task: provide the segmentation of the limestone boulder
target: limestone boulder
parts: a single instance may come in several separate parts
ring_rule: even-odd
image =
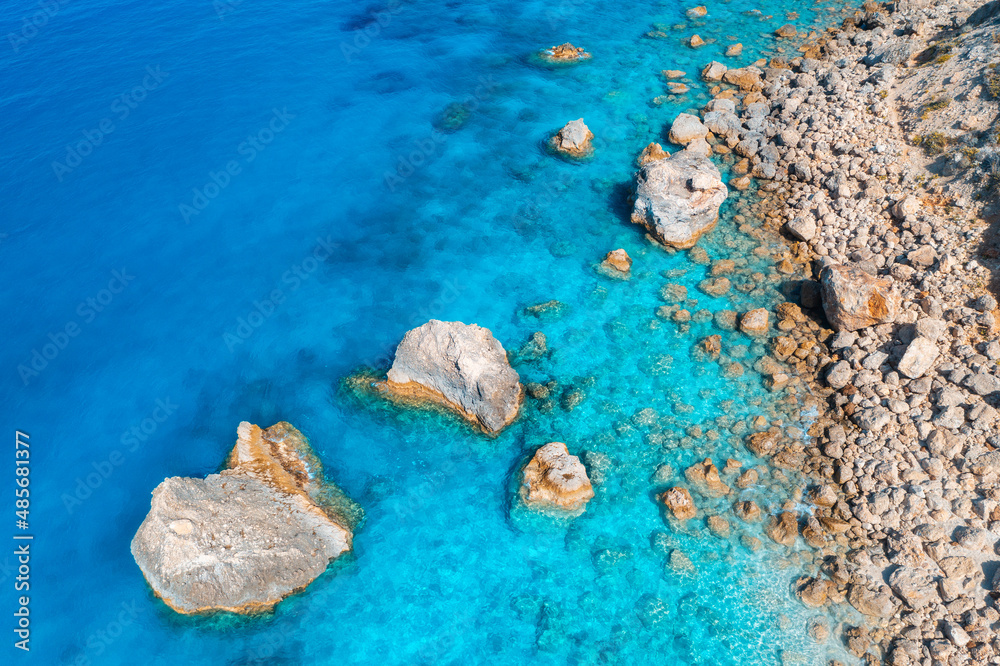
[[[472,324],[433,320],[406,333],[396,352],[393,364],[380,388],[390,397],[407,402],[429,403],[449,408],[489,434],[499,432],[517,417],[524,392],[518,373],[510,366],[504,348],[488,329]]]
[[[672,124],[669,134],[669,140],[673,143],[685,146],[698,139],[704,139],[708,134],[708,128],[695,116],[685,113],[681,113],[676,118]]]
[[[685,249],[693,247],[702,235],[714,227],[718,219],[719,210],[728,195],[728,189],[722,181],[720,173],[710,159],[694,152],[683,150],[667,158],[647,163],[638,173],[634,208],[631,217],[632,222],[644,226],[657,241],[671,247]]]
[[[594,492],[585,467],[577,456],[570,455],[566,445],[560,442],[551,442],[539,448],[522,470],[522,479],[519,493],[522,501],[527,507],[537,510],[550,512],[554,511],[578,514],[583,512],[588,501],[594,497]]]
[[[821,288],[823,308],[832,327],[838,331],[852,331],[883,323],[894,322],[900,307],[899,293],[890,279],[876,278],[855,265],[828,265],[821,273]]]
[[[589,156],[593,151],[593,134],[581,118],[566,124],[551,140],[552,147],[558,152],[571,157],[580,158]]]
[[[322,465],[298,430],[283,421],[265,430],[244,421],[238,428],[238,439],[224,471],[201,478],[168,477],[153,490],[150,510],[131,541],[131,553],[156,595],[177,612],[185,614],[212,612],[254,613],[269,610],[283,598],[302,589],[325,571],[330,562],[351,549],[353,533],[363,518],[360,508],[323,477]]]

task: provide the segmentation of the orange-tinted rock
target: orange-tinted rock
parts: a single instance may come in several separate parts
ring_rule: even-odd
[[[680,520],[687,520],[694,517],[697,513],[697,509],[694,504],[690,494],[686,488],[680,487],[673,487],[658,496],[658,500],[668,508],[672,513],[674,517]]]
[[[540,447],[522,470],[522,483],[520,489],[520,496],[525,505],[531,508],[544,511],[559,511],[574,514],[583,513],[587,502],[594,497],[593,488],[584,466],[577,456],[570,455],[565,444],[560,442],[552,442]]]

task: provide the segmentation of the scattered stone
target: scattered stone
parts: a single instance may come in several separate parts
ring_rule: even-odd
[[[573,62],[591,58],[590,54],[580,47],[576,47],[567,42],[561,45],[551,47],[542,51],[540,54],[542,58],[549,61],[562,63]]]
[[[900,374],[913,379],[921,377],[933,366],[940,353],[936,343],[924,337],[916,337],[909,344],[903,356],[897,364],[897,368]]]

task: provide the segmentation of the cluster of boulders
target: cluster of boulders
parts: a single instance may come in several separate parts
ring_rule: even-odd
[[[735,174],[729,185],[742,190],[756,185],[763,201],[752,208],[764,218],[764,230],[785,233],[788,248],[774,259],[776,274],[803,274],[796,311],[784,303],[771,355],[808,383],[823,409],[809,440],[797,446],[766,430],[748,437],[747,446],[776,465],[801,469],[816,479],[810,516],[794,506],[770,519],[768,535],[777,542],[794,543],[800,536],[826,559],[796,584],[797,595],[810,607],[846,602],[868,618],[867,624],[850,628],[844,637],[847,648],[870,663],[907,664],[987,664],[1000,657],[1000,612],[995,601],[1000,591],[1000,437],[996,431],[1000,401],[1000,318],[984,256],[974,253],[981,242],[980,208],[968,194],[982,185],[976,172],[945,171],[947,183],[927,177],[927,162],[900,128],[924,112],[906,79],[911,65],[925,63],[917,77],[949,62],[949,58],[926,59],[931,24],[955,31],[939,40],[979,40],[965,50],[1000,58],[993,19],[967,26],[965,20],[979,3],[917,1],[882,5],[868,2],[862,12],[808,46],[808,57],[774,59],[735,70],[713,61],[701,73],[714,95],[697,124],[685,117],[675,137],[706,141]],[[676,517],[696,515],[690,499],[674,487],[660,497]],[[978,100],[985,117],[997,118],[997,100]],[[734,508],[734,512],[753,516],[752,507]],[[953,81],[956,85],[977,74],[964,73]],[[963,205],[959,210],[946,205],[950,197]]]

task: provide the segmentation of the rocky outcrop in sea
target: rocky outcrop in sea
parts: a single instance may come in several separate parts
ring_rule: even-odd
[[[587,502],[594,497],[594,491],[586,469],[578,457],[570,454],[565,444],[560,442],[551,442],[539,448],[521,470],[521,481],[519,495],[524,505],[534,510],[578,515],[585,510]]]
[[[385,380],[377,386],[388,397],[406,402],[429,403],[452,410],[487,433],[498,433],[517,418],[524,393],[518,373],[510,366],[505,349],[489,330],[473,324],[433,320],[406,333],[396,350],[394,360]]]
[[[177,612],[188,614],[221,611],[252,613],[269,610],[285,597],[304,588],[327,569],[330,562],[351,550],[354,532],[364,516],[359,506],[323,477],[322,467],[303,434],[284,421],[264,430],[245,421],[238,427],[238,439],[222,472],[201,478],[170,477],[154,488],[150,510],[131,542],[132,555],[156,595]]]
[[[728,195],[728,188],[722,183],[720,172],[711,160],[695,151],[686,149],[671,156],[646,162],[637,175],[635,202],[631,218],[634,223],[644,226],[657,241],[670,247],[682,249],[694,246],[702,235],[714,227],[717,221],[720,207]]]

